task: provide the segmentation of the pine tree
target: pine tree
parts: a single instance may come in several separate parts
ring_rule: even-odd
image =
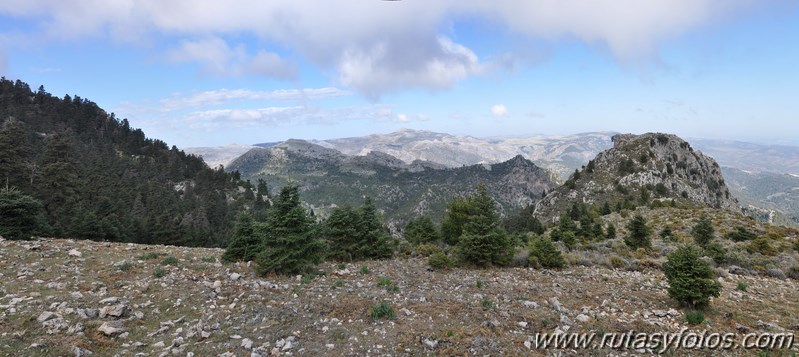
[[[45,228],[46,222],[43,216],[41,203],[35,199],[14,188],[5,187],[0,190],[0,236],[9,239],[30,239],[31,236],[38,233]]]
[[[650,248],[651,246],[650,238],[651,230],[647,225],[646,221],[641,215],[637,215],[626,225],[629,232],[624,239],[625,244],[631,248],[635,249],[640,248]]]
[[[264,228],[262,224],[254,221],[253,217],[246,213],[242,213],[239,218],[234,228],[233,236],[222,257],[222,261],[226,262],[247,261],[252,261],[263,248]]]
[[[565,266],[565,260],[556,245],[548,238],[541,236],[534,239],[530,244],[528,249],[530,258],[535,258],[542,267],[547,268],[561,268]]]
[[[74,144],[68,134],[57,134],[48,138],[42,158],[42,177],[38,184],[40,196],[45,198],[44,207],[56,229],[67,229],[71,222],[71,210],[79,197],[79,179],[77,161],[75,155]]]
[[[356,238],[360,233],[359,228],[360,218],[357,212],[350,206],[346,205],[337,207],[330,213],[330,216],[322,223],[322,235],[327,242],[329,249],[327,254],[329,258],[351,261],[354,259],[353,254],[355,248]]]
[[[441,239],[440,235],[433,222],[429,216],[420,216],[408,222],[403,232],[403,237],[410,243],[415,245],[435,242]]]
[[[378,212],[371,197],[367,196],[359,210],[359,224],[360,230],[359,239],[354,254],[357,258],[378,259],[390,258],[393,254],[393,239],[388,230],[382,222],[382,217]]]
[[[606,231],[606,235],[608,239],[615,239],[617,234],[615,226],[613,223],[608,223],[608,225]]]
[[[608,202],[606,201],[603,205],[600,212],[601,215],[604,216],[612,213],[611,207],[610,206]]]
[[[714,229],[712,223],[706,214],[702,214],[692,229],[692,235],[694,239],[695,243],[702,247],[706,246],[713,240],[714,236]]]
[[[9,185],[17,187],[29,187],[33,176],[30,176],[28,170],[28,158],[31,153],[31,149],[27,139],[28,135],[22,124],[12,119],[5,122],[0,130],[0,183],[3,185]]]
[[[694,245],[685,245],[668,255],[667,260],[662,266],[669,283],[668,295],[681,303],[694,308],[708,306],[711,297],[719,297],[721,289],[721,284],[715,280],[715,273],[707,262],[702,259],[702,249]]]
[[[441,231],[443,240],[448,244],[452,245],[456,245],[460,237],[463,233],[463,227],[469,214],[469,200],[462,198],[454,198],[449,204],[441,223]]]
[[[514,249],[512,242],[509,236],[499,228],[499,217],[495,209],[495,203],[484,184],[479,184],[477,193],[468,199],[466,222],[463,227],[463,233],[458,240],[458,248],[460,257],[463,262],[479,266],[498,265],[506,265],[511,262]]]
[[[323,260],[325,245],[323,241],[318,238],[314,223],[307,211],[301,204],[298,185],[288,185],[282,188],[268,217],[263,250],[256,256],[257,272],[262,275],[274,272],[280,274],[296,274],[308,271]]]

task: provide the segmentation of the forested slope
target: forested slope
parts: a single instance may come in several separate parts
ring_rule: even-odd
[[[240,182],[238,174],[211,169],[198,157],[190,155],[157,139],[147,138],[142,130],[132,128],[126,119],[119,120],[87,99],[67,95],[61,98],[50,95],[41,87],[33,92],[25,82],[4,79],[0,80],[0,177],[3,187],[15,187],[42,202],[47,223],[38,234],[113,241],[208,246],[225,246],[238,209],[254,204],[255,197],[248,184]]]

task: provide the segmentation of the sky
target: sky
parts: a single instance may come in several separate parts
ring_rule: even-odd
[[[475,136],[546,134],[555,135],[592,131],[667,132],[685,136],[799,146],[799,2],[782,0],[446,0],[426,1],[336,0],[316,1],[294,0],[168,0],[1,0],[0,5],[0,74],[9,79],[20,79],[35,89],[42,84],[53,96],[76,95],[92,101],[154,137],[181,148],[281,141],[289,138],[324,139],[386,133],[406,128]]]

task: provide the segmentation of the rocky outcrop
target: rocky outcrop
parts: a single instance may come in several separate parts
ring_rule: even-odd
[[[648,133],[643,135],[621,134],[613,136],[613,148],[600,153],[579,171],[575,172],[564,185],[549,194],[537,205],[536,216],[548,218],[559,214],[576,202],[588,205],[603,205],[607,203],[614,206],[621,203],[626,206],[647,204],[653,201],[682,203],[728,210],[741,210],[737,201],[731,194],[722,176],[720,167],[715,160],[692,148],[689,143],[674,135],[658,133]]]

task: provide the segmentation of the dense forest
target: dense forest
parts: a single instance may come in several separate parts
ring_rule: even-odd
[[[141,129],[132,128],[126,119],[119,120],[90,101],[78,96],[54,97],[41,86],[34,92],[25,82],[2,79],[0,83],[0,178],[5,191],[12,189],[40,201],[42,209],[42,222],[36,234],[111,241],[199,246],[225,246],[238,212],[265,202],[263,196],[254,194],[258,188],[240,180],[239,174],[210,169],[199,157],[187,154],[159,140],[147,138]]]

